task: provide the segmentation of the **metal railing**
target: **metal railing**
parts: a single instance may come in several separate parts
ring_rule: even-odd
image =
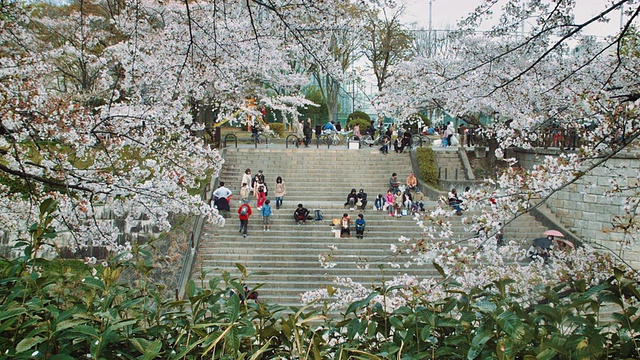
[[[184,255],[183,263],[178,282],[178,286],[176,290],[176,299],[180,301],[184,296],[186,286],[191,276],[195,260],[197,255],[197,251],[204,227],[205,220],[202,215],[196,215],[192,230],[189,237],[187,250]],[[219,178],[214,178],[205,188],[201,196],[203,200],[210,203],[212,198],[213,189],[218,187]]]
[[[285,140],[285,147],[288,148],[289,146],[290,138],[293,145],[294,144],[296,148],[299,148],[300,144],[300,139],[297,135],[293,134],[291,134],[287,136]]]
[[[259,144],[265,144],[268,149],[269,145],[269,137],[263,134],[258,134],[250,139],[249,141],[253,142],[255,147],[256,148],[257,148]],[[234,133],[230,133],[224,136],[223,145],[224,149],[228,146],[228,142],[232,140],[235,147],[237,148],[238,146],[238,137]]]

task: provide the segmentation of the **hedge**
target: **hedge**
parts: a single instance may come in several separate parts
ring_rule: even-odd
[[[417,159],[420,172],[420,177],[423,182],[432,187],[438,189],[438,170],[436,165],[435,156],[433,149],[429,147],[423,147],[417,149]]]

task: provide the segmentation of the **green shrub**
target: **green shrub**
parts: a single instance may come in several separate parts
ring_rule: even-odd
[[[362,119],[366,120],[366,124],[368,125],[370,123],[371,119],[369,115],[361,111],[355,111],[349,115],[347,119],[348,123],[355,119]]]
[[[358,124],[361,132],[365,132],[363,131],[370,125],[370,121],[360,118],[356,118],[354,119],[349,121],[347,125],[348,130],[349,129],[353,129],[356,124]]]
[[[269,126],[270,128],[278,137],[283,138],[285,133],[285,124],[281,123],[270,123]]]
[[[419,175],[422,181],[434,188],[438,188],[438,170],[436,165],[435,156],[433,149],[429,147],[417,148],[417,158],[418,164],[420,171]]]
[[[243,265],[236,264],[242,278],[233,278],[226,272],[205,282],[199,288],[193,280],[186,285],[184,300],[162,299],[158,292],[158,284],[150,283],[145,275],[154,267],[149,247],[135,245],[129,257],[120,256],[93,268],[81,262],[46,260],[37,257],[39,246],[50,244],[57,234],[51,224],[57,206],[52,200],[42,202],[39,221],[29,227],[30,237],[21,242],[25,255],[14,260],[0,259],[0,359],[291,359],[483,359],[639,359],[640,332],[639,309],[635,302],[640,298],[637,279],[627,277],[624,270],[613,268],[607,280],[593,286],[586,280],[577,280],[539,288],[539,300],[529,305],[522,302],[510,288],[514,280],[502,278],[485,287],[466,290],[438,267],[443,277],[442,285],[449,295],[435,301],[423,298],[420,285],[380,285],[366,297],[350,302],[342,320],[307,306],[302,308],[277,306],[267,301],[242,301],[237,294],[246,294],[243,285],[251,274]],[[405,305],[389,310],[382,305],[400,289],[405,290],[400,297],[409,297]],[[139,280],[129,285],[120,281],[124,271],[135,272]],[[613,309],[609,320],[602,318],[601,309]],[[433,157],[432,149],[422,149],[421,157]]]

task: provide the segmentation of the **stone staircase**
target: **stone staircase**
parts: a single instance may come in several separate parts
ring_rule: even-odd
[[[238,233],[239,223],[236,212],[239,204],[237,195],[232,202],[232,209],[223,228],[206,227],[200,245],[192,279],[199,283],[226,271],[237,277],[240,273],[235,264],[242,264],[250,272],[260,272],[247,280],[250,287],[264,283],[260,291],[260,299],[286,306],[300,306],[299,295],[306,291],[327,287],[335,277],[349,277],[354,281],[369,285],[380,285],[382,279],[406,273],[423,277],[440,276],[432,266],[392,269],[387,264],[395,260],[390,250],[391,245],[400,245],[397,239],[401,236],[423,238],[422,230],[411,216],[393,217],[373,209],[374,196],[387,192],[390,174],[397,171],[399,179],[403,184],[411,168],[410,157],[404,154],[381,155],[376,149],[348,150],[326,149],[226,149],[225,161],[220,178],[235,194],[239,193],[241,179],[245,169],[250,168],[254,174],[263,169],[273,209],[271,231],[263,232],[261,217],[256,209],[249,221],[249,236],[244,238]],[[363,212],[367,223],[364,239],[356,239],[354,228],[351,238],[336,238],[331,231],[331,219],[340,217],[345,212],[349,213],[354,221],[358,213]],[[539,236],[545,229],[530,216],[523,216],[506,229],[506,239],[531,239]],[[343,206],[348,192],[352,189],[363,189],[368,193],[369,203],[366,211],[351,211]],[[306,225],[298,226],[293,219],[293,212],[299,202],[311,211],[321,209],[325,220],[317,222],[308,221]],[[275,210],[274,185],[277,176],[281,176],[286,184],[287,194],[284,199],[283,209]],[[337,246],[330,261],[337,264],[332,268],[321,268],[318,255],[328,253],[331,245]],[[465,232],[459,218],[453,218],[455,239],[468,238],[471,234]],[[433,209],[436,205],[435,200],[427,200],[426,209]],[[255,208],[255,198],[250,203]]]
[[[438,179],[441,180],[448,181],[467,180],[463,165],[458,154],[458,147],[449,147],[445,148],[434,148],[436,155],[436,163],[438,170]]]

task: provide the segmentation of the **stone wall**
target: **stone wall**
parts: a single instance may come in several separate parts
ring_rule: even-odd
[[[599,244],[607,247],[620,255],[635,268],[640,268],[640,246],[622,246],[632,239],[626,238],[620,230],[612,231],[612,224],[616,216],[625,216],[623,207],[628,196],[636,191],[624,191],[613,196],[604,196],[605,191],[611,190],[611,177],[617,177],[619,185],[631,187],[640,185],[640,152],[637,148],[620,153],[601,166],[588,173],[580,180],[552,196],[547,203],[548,208],[552,211],[564,226],[585,242]],[[549,150],[537,149],[536,151],[514,150],[514,155],[525,169],[530,170],[535,163],[540,163],[545,156],[555,156],[559,155],[559,150]]]
[[[126,220],[116,216],[111,209],[99,206],[95,207],[97,221],[103,222],[110,222],[118,228],[118,236],[117,240],[119,244],[123,244],[127,242],[133,243],[143,243],[152,237],[160,234],[159,229],[153,225],[152,221],[145,215],[132,220]],[[14,245],[17,240],[16,235],[2,231],[0,231],[0,255],[11,258],[22,255],[23,250],[14,248]],[[54,248],[47,246],[43,246],[41,256],[51,258],[57,256]],[[60,234],[56,240],[57,244],[65,244],[69,234],[64,232]],[[104,251],[98,251],[97,254],[104,253]]]

